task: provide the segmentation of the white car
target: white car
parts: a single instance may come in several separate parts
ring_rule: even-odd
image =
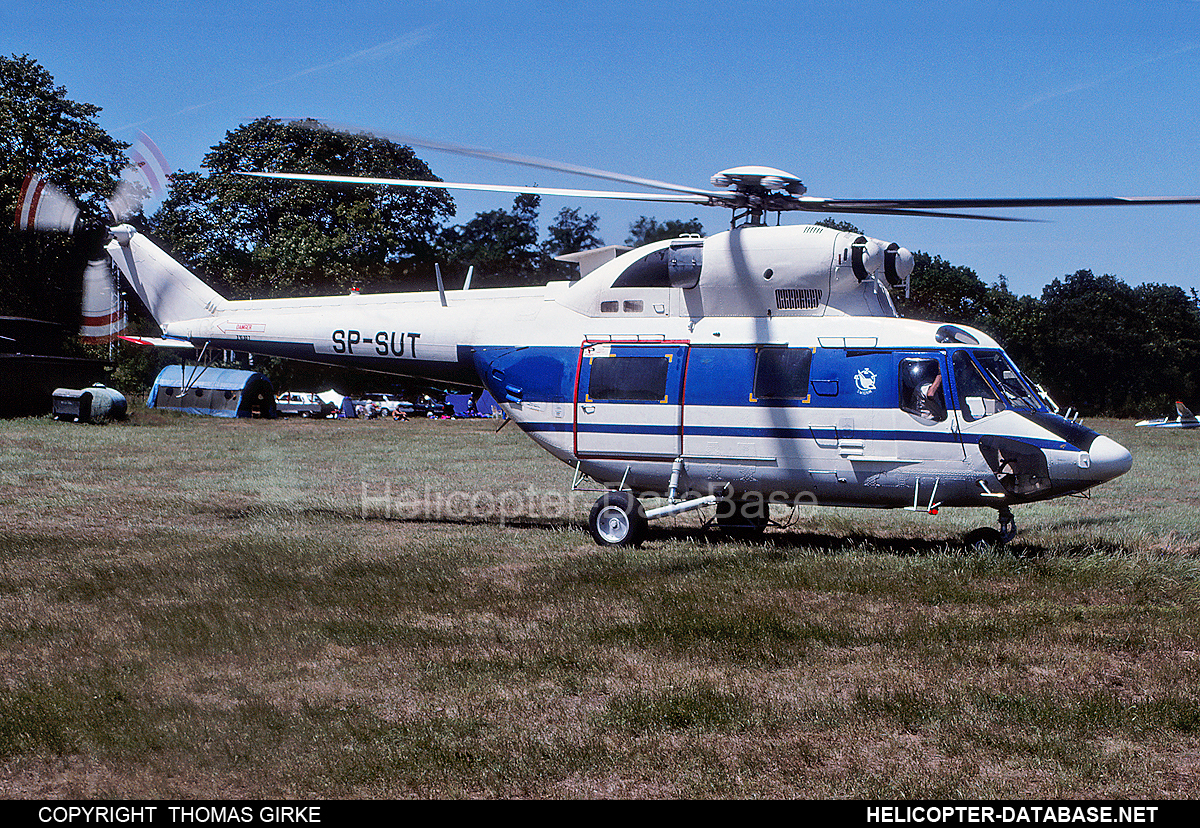
[[[356,398],[356,402],[363,404],[372,403],[384,414],[391,417],[397,409],[402,407],[402,401],[397,395],[382,393],[368,393]]]
[[[276,410],[280,416],[326,417],[335,412],[337,408],[332,404],[324,401],[314,393],[296,392],[286,392],[276,397]]]

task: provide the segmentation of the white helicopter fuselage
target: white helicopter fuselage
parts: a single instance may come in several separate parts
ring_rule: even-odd
[[[887,289],[904,282],[912,256],[895,246],[818,226],[754,227],[657,243],[620,255],[576,280],[539,287],[243,301],[224,301],[142,236],[118,228],[108,252],[163,328],[164,336],[196,344],[365,369],[456,385],[486,388],[515,422],[551,454],[607,486],[679,500],[704,494],[729,499],[763,496],[772,502],[894,507],[934,511],[940,506],[1007,506],[1081,491],[1128,471],[1130,453],[1111,440],[1052,413],[996,342],[979,330],[898,318]]]

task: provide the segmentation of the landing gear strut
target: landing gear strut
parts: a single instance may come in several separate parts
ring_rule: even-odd
[[[1017,533],[1015,519],[1011,510],[1006,504],[998,508],[999,528],[983,527],[973,530],[965,536],[964,543],[969,549],[980,550],[990,547],[1000,547],[1013,540]]]

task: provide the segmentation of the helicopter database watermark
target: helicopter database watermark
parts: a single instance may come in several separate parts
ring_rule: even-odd
[[[603,492],[618,490],[616,485],[604,490],[581,489],[547,490],[532,486],[495,491],[484,489],[442,491],[427,483],[423,487],[395,486],[391,481],[375,482],[361,481],[360,517],[402,520],[463,520],[481,522],[496,521],[503,525],[511,521],[566,521],[586,512]],[[706,508],[719,520],[738,514],[746,518],[770,518],[772,508],[792,510],[821,505],[812,492],[794,493],[775,491],[770,493],[748,492],[740,494],[737,499],[723,498]],[[638,492],[638,498],[644,501],[668,501],[667,494],[655,492]]]

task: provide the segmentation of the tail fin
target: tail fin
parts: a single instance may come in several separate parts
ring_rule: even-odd
[[[109,255],[160,326],[171,322],[215,315],[225,302],[224,298],[129,225],[122,225],[112,229],[113,237],[107,247]]]
[[[1176,408],[1181,422],[1187,421],[1196,422],[1198,418],[1180,401],[1176,401]]]

